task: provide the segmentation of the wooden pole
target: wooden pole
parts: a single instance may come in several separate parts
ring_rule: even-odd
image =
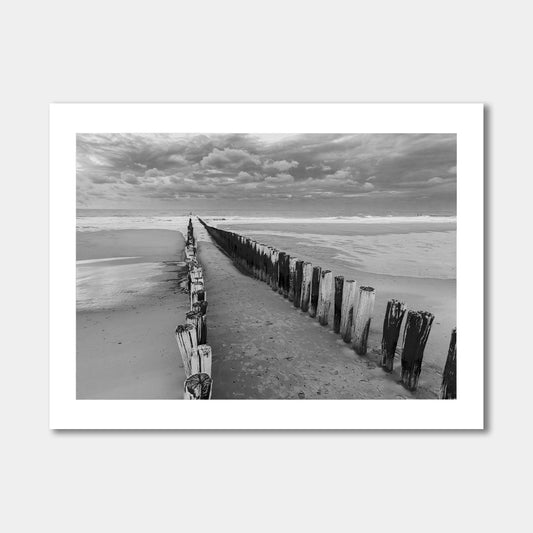
[[[367,345],[370,326],[375,300],[375,290],[371,287],[360,287],[359,292],[359,298],[354,320],[354,325],[352,335],[352,345],[355,351],[359,355],[365,355],[367,351]]]
[[[197,341],[199,345],[207,343],[207,332],[206,315],[199,310],[194,310],[186,313],[186,323],[191,324],[195,327],[197,335]]]
[[[269,246],[268,248],[267,246],[266,256],[267,254],[266,261],[266,281],[269,286],[272,287],[273,267],[273,263],[272,259],[273,253],[273,248]]]
[[[341,317],[342,305],[343,294],[344,276],[336,276],[334,279],[335,288],[334,297],[334,316],[333,331],[338,334],[340,330]]]
[[[267,246],[261,243],[259,245],[260,257],[259,262],[260,260],[260,280],[266,283],[267,279],[267,254],[268,250]]]
[[[291,257],[289,261],[289,280],[288,299],[290,302],[294,302],[295,293],[296,277],[296,265],[297,259],[292,257]]]
[[[210,400],[212,392],[212,379],[207,373],[199,373],[189,376],[184,384],[184,400]]]
[[[279,258],[280,252],[274,248],[271,255],[272,268],[271,279],[271,289],[277,292],[278,290],[279,266]]]
[[[321,278],[319,290],[319,297],[317,307],[317,316],[320,325],[328,325],[329,314],[332,300],[333,284],[333,273],[329,270],[323,270],[321,273]]]
[[[299,308],[301,304],[302,285],[303,279],[303,266],[304,262],[301,260],[297,260],[295,266],[295,270],[294,293],[294,298],[293,303],[294,307]]]
[[[201,282],[196,282],[191,285],[190,302],[190,308],[192,309],[193,305],[198,302],[206,300],[206,295],[204,287],[203,281]]]
[[[192,354],[191,361],[191,375],[193,375],[201,372],[207,374],[211,377],[212,355],[212,351],[210,346],[206,344],[198,345],[197,350]]]
[[[194,258],[195,254],[195,251],[193,246],[192,245],[188,245],[185,249],[185,253],[186,261],[190,261]]]
[[[317,266],[313,268],[312,273],[311,288],[309,308],[309,316],[314,318],[316,315],[319,296],[319,290],[321,274],[321,267]]]
[[[448,353],[443,375],[443,377],[440,392],[440,399],[456,399],[457,395],[456,386],[456,327],[452,331]]]
[[[309,262],[305,262],[303,265],[302,279],[301,300],[300,307],[303,312],[307,313],[309,309],[310,296],[311,292],[311,288],[313,265]]]
[[[279,286],[278,290],[279,294],[282,294],[284,298],[288,298],[289,288],[290,256],[284,252],[280,252],[279,257]]]
[[[198,346],[198,352],[200,364],[200,371],[209,375],[210,377],[212,374],[212,350],[210,346],[206,344],[202,344]]]
[[[285,284],[285,263],[287,254],[280,250],[278,257],[278,293],[283,295]]]
[[[185,373],[187,377],[191,375],[191,359],[193,352],[195,352],[197,348],[197,341],[196,328],[190,324],[185,325],[179,325],[176,330],[176,337],[178,346],[184,365]]]
[[[394,359],[402,322],[406,310],[405,306],[402,302],[392,299],[387,304],[383,327],[383,334],[381,346],[381,359],[380,364],[386,372],[392,372],[394,363]]]
[[[196,312],[200,312],[202,316],[207,314],[206,313],[208,304],[209,303],[205,300],[197,302],[192,306],[192,311]]]
[[[344,283],[343,290],[341,315],[340,334],[345,343],[350,343],[352,335],[353,317],[356,289],[356,280],[346,280]]]
[[[402,369],[401,374],[401,380],[403,385],[408,389],[413,391],[417,389],[419,379],[424,351],[434,317],[430,312],[419,312],[409,311],[407,315],[401,362]]]

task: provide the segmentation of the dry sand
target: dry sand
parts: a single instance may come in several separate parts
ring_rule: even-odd
[[[378,351],[372,348],[367,356],[359,356],[327,327],[321,326],[265,284],[238,271],[232,261],[211,242],[200,241],[199,246],[199,258],[204,268],[208,303],[208,341],[213,351],[213,398],[242,399],[338,399],[361,398],[365,399],[436,398],[441,377],[436,368],[424,368],[418,391],[410,394],[399,382],[398,362],[393,373],[387,374],[378,366]]]
[[[185,314],[188,310],[188,297],[180,287],[179,278],[183,273],[182,259],[184,244],[183,237],[179,232],[166,230],[120,230],[79,233],[77,237],[77,260],[84,260],[125,257],[122,261],[100,261],[87,266],[86,262],[79,269],[105,269],[98,279],[114,280],[113,270],[125,265],[132,269],[152,264],[157,274],[142,291],[129,290],[126,299],[119,292],[116,302],[103,308],[94,307],[77,312],[77,399],[182,399],[184,378],[183,366],[177,350],[174,332],[176,325],[184,321]],[[96,291],[94,301],[105,301],[97,295],[105,290],[107,295],[113,287],[103,286],[99,283],[92,288]]]

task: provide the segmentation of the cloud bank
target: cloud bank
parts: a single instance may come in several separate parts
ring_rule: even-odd
[[[79,207],[158,207],[183,198],[230,199],[322,198],[341,197],[402,195],[415,201],[420,198],[456,198],[456,136],[450,134],[141,134],[77,134],[77,199]]]

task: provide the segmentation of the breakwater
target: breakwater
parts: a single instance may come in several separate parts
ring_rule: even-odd
[[[316,319],[323,326],[331,329],[353,348],[354,352],[364,357],[368,349],[368,339],[371,321],[374,320],[374,304],[377,296],[375,287],[359,286],[355,280],[347,279],[328,270],[299,259],[286,252],[256,241],[242,235],[210,226],[200,219],[199,220],[212,239],[234,262],[244,272],[267,284],[303,312]],[[396,361],[401,365],[401,382],[409,390],[416,391],[422,369],[424,352],[434,319],[431,312],[407,309],[403,302],[391,298],[387,305],[383,321],[383,332],[380,350],[380,364],[385,372],[392,372]],[[456,333],[455,328],[452,333],[439,396],[444,399],[456,398]]]
[[[176,339],[185,370],[186,378],[184,385],[184,399],[193,400],[211,399],[213,386],[212,373],[212,349],[207,343],[207,300],[204,279],[203,270],[197,259],[197,243],[191,218],[189,220],[187,230],[187,237],[185,249],[185,260],[188,272],[187,285],[189,296],[190,310],[186,315],[186,323],[179,325],[176,329]]]

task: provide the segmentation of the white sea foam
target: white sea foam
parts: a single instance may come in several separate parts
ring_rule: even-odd
[[[331,224],[347,224],[351,223],[364,224],[388,224],[437,223],[443,223],[456,224],[456,216],[434,216],[424,215],[422,216],[356,216],[334,217],[304,217],[300,218],[282,217],[242,217],[238,216],[218,217],[206,217],[206,221],[212,221],[214,226],[218,226],[228,224],[265,224],[280,223],[303,224],[314,224],[318,223]]]
[[[205,222],[216,227],[223,227],[227,225],[250,224],[271,224],[275,223],[294,224],[369,224],[384,224],[388,225],[399,224],[456,224],[456,216],[362,216],[340,217],[317,217],[313,218],[307,217],[294,218],[288,217],[246,217],[238,216],[216,217],[204,217]],[[158,229],[177,230],[186,236],[189,216],[97,216],[93,217],[81,216],[77,218],[77,231],[81,232],[92,231],[132,229]],[[207,235],[203,227],[193,217],[197,239],[206,241]]]

